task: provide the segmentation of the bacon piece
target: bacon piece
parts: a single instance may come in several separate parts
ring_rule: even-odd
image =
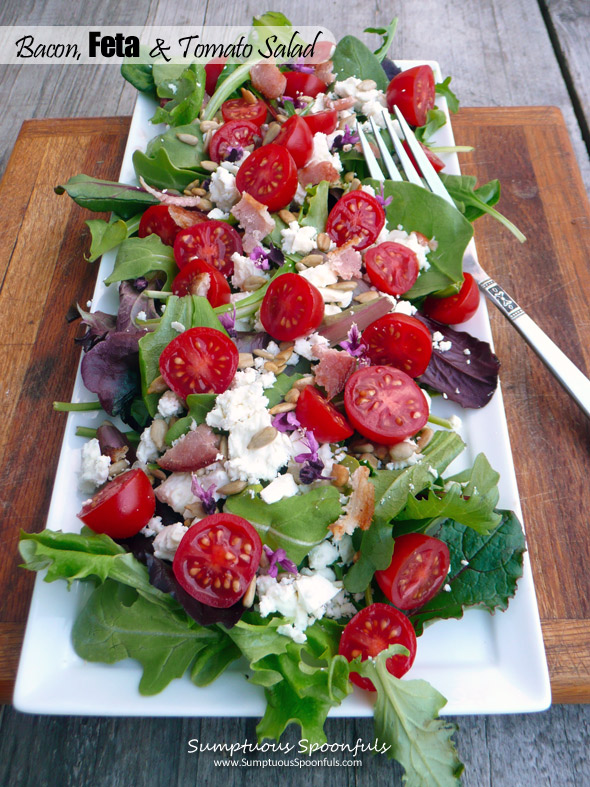
[[[202,223],[209,220],[208,219],[207,215],[201,211],[189,210],[178,206],[170,205],[169,208],[169,215],[177,225],[183,229],[194,226],[199,223]]]
[[[216,461],[219,444],[219,437],[213,433],[210,427],[201,423],[195,430],[191,430],[172,447],[167,450],[158,460],[158,464],[164,469],[176,472],[186,472],[195,471],[211,464]]]
[[[201,203],[202,198],[197,196],[184,196],[169,194],[150,187],[145,181],[141,175],[139,179],[142,188],[160,201],[160,204],[187,208],[188,207],[198,207]]]
[[[315,356],[319,358],[319,362],[314,368],[316,382],[323,387],[326,391],[329,400],[331,399],[343,390],[348,379],[356,369],[356,359],[346,352],[332,349],[323,345],[315,344],[312,347],[312,351]]]
[[[355,105],[356,101],[355,96],[348,96],[350,97],[345,97],[334,100],[331,100],[327,103],[331,109],[335,109],[338,111],[342,111],[350,109]]]
[[[253,87],[269,99],[275,99],[283,95],[285,91],[287,83],[286,78],[276,65],[269,63],[260,63],[253,66],[250,70],[250,75]]]
[[[330,265],[336,274],[341,278],[345,280],[350,280],[353,278],[360,278],[361,274],[362,260],[361,254],[353,248],[354,239],[351,239],[338,248],[328,253],[328,260]]]
[[[375,488],[369,479],[370,473],[369,468],[364,465],[355,470],[351,477],[352,493],[346,506],[345,513],[334,523],[330,527],[336,541],[340,540],[345,533],[351,535],[358,526],[363,530],[367,530],[370,526],[373,517],[375,505]]]
[[[330,162],[326,161],[321,161],[308,164],[306,167],[299,170],[299,181],[302,186],[312,185],[316,185],[323,180],[333,183],[339,180],[340,176],[338,172]]]
[[[259,202],[246,192],[244,192],[241,199],[231,210],[232,214],[238,219],[240,226],[244,229],[245,233],[242,242],[243,248],[246,253],[250,254],[263,238],[267,236],[275,228],[275,221],[271,216],[266,206]]]
[[[315,72],[315,76],[325,83],[327,86],[334,82],[336,78],[334,74],[332,73],[333,69],[333,60],[328,60],[318,64],[314,68]]]

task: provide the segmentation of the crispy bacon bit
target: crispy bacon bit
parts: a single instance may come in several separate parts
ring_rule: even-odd
[[[187,210],[181,207],[174,205],[170,205],[169,210],[169,215],[177,225],[183,229],[194,226],[194,225],[208,220],[206,214],[198,211]]]
[[[327,106],[332,109],[336,109],[338,111],[342,111],[350,109],[355,105],[356,101],[355,96],[350,96],[341,98],[327,102]]]
[[[329,60],[315,65],[315,76],[321,80],[327,85],[329,85],[334,82],[336,78],[333,72],[333,60]]]
[[[260,63],[253,66],[250,70],[250,75],[253,87],[269,99],[276,99],[284,94],[287,82],[286,78],[275,64],[267,63]]]
[[[361,274],[362,260],[361,254],[353,248],[354,242],[353,238],[340,247],[328,253],[328,260],[333,270],[341,278],[345,280],[349,280],[353,278],[360,278]]]
[[[315,344],[312,347],[312,353],[321,360],[314,368],[316,382],[323,387],[326,391],[329,400],[331,399],[343,390],[348,379],[356,369],[356,359],[348,353],[329,348],[323,345]]]
[[[184,208],[197,207],[201,204],[202,198],[193,196],[182,196],[170,194],[160,191],[149,186],[141,176],[138,178],[143,189],[156,198],[164,205],[182,207]],[[196,221],[192,223],[198,223]]]
[[[219,448],[219,437],[213,433],[210,427],[201,423],[195,430],[190,431],[171,448],[166,451],[158,460],[158,464],[164,469],[176,472],[184,472],[195,471],[211,464],[216,461]]]
[[[249,254],[259,245],[261,240],[269,234],[275,228],[275,221],[271,216],[266,206],[259,202],[246,192],[244,192],[240,201],[232,209],[232,214],[238,219],[240,226],[244,229],[245,233],[242,239],[242,243],[244,251]]]
[[[333,183],[339,180],[339,173],[331,163],[327,161],[320,161],[311,163],[299,170],[299,181],[302,186],[312,185],[316,185],[323,180]]]
[[[375,505],[375,488],[369,479],[370,472],[368,467],[362,466],[355,470],[351,478],[352,493],[346,506],[346,513],[330,526],[336,540],[340,540],[345,533],[351,535],[358,526],[363,530],[368,530],[373,517]]]

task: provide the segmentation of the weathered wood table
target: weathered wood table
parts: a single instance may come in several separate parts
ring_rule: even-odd
[[[0,695],[8,699],[32,578],[15,570],[17,529],[38,530],[43,524],[61,438],[55,419],[47,428],[50,400],[69,397],[78,352],[63,338],[63,305],[66,300],[84,301],[91,291],[94,271],[80,265],[82,210],[55,204],[50,191],[56,180],[95,163],[93,174],[105,177],[117,172],[127,121],[28,124],[16,151],[29,165],[17,171],[12,162],[2,187],[4,223],[0,231],[0,360],[5,427],[2,443],[0,550]],[[319,9],[305,2],[294,13],[285,2],[272,3],[298,23],[323,23],[339,35],[399,16],[400,25],[393,56],[438,58],[466,106],[554,105],[561,108],[586,189],[590,189],[590,166],[586,149],[589,108],[585,72],[590,32],[587,3],[498,0],[465,5],[457,0],[395,3],[387,11],[368,1],[355,6],[329,0]],[[500,178],[505,189],[501,207],[526,233],[530,241],[523,247],[486,218],[475,235],[483,262],[587,373],[590,369],[588,322],[590,278],[585,262],[590,243],[590,213],[561,117],[555,110],[463,110],[454,122],[458,143],[476,145],[476,152],[462,161],[464,172]],[[590,494],[584,484],[588,462],[588,424],[502,318],[491,317],[497,349],[503,361],[502,383],[556,703],[588,702],[590,698],[589,543],[585,533]],[[0,708],[0,785],[270,784],[278,779],[287,784],[364,785],[399,784],[399,770],[382,757],[364,758],[363,767],[299,772],[295,769],[239,769],[228,775],[213,766],[213,755],[187,755],[188,738],[213,741],[255,739],[253,719],[106,719],[39,717],[20,715],[7,705]],[[555,705],[547,713],[529,716],[459,718],[458,748],[467,768],[465,785],[590,785],[588,756],[590,711],[586,705]],[[2,67],[0,78],[6,111],[0,119],[4,170],[22,120],[27,118],[130,114],[134,96],[113,67]],[[93,10],[93,24],[240,23],[262,8],[246,2],[232,10],[221,3],[144,3],[135,0],[122,7],[110,1]],[[87,11],[56,0],[23,7],[7,1],[0,12],[0,24],[86,24]],[[369,720],[333,720],[327,726],[329,741],[370,740]]]

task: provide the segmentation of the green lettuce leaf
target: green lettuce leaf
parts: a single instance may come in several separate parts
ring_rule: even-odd
[[[375,737],[390,746],[387,756],[399,762],[405,770],[403,782],[406,787],[454,787],[460,784],[460,776],[464,768],[458,757],[452,738],[457,729],[455,725],[438,718],[439,713],[446,703],[446,699],[424,680],[400,680],[389,673],[386,664],[388,658],[399,653],[407,653],[406,649],[399,645],[395,645],[382,652],[373,660],[368,659],[359,665],[358,672],[371,680],[377,691],[377,696],[374,713]]]
[[[140,277],[149,278],[152,273],[163,273],[165,277],[164,288],[168,290],[178,270],[174,257],[172,247],[164,244],[156,234],[151,234],[144,238],[128,238],[122,242],[117,254],[113,271],[105,280],[106,285],[126,280],[134,280]]]
[[[444,112],[436,107],[432,109],[428,110],[426,123],[422,126],[417,128],[415,131],[416,138],[423,143],[425,143],[441,128],[446,124],[446,116]]]
[[[394,228],[401,224],[407,232],[415,231],[420,232],[429,238],[435,237],[439,243],[437,249],[428,253],[430,268],[421,272],[415,284],[405,296],[411,299],[420,297],[446,288],[462,280],[462,260],[467,245],[473,234],[472,226],[461,213],[443,199],[427,190],[410,183],[386,181],[383,185],[385,198],[391,197],[392,201],[385,210],[389,228]],[[369,179],[364,182],[371,184],[378,192],[381,184],[377,181]]]
[[[455,113],[459,110],[459,101],[457,97],[450,87],[451,77],[449,76],[440,83],[435,83],[435,92],[440,95],[444,96],[446,98],[448,107],[450,112]]]
[[[395,35],[398,23],[398,18],[394,17],[389,25],[384,28],[377,28],[369,27],[364,30],[365,33],[371,33],[383,36],[383,41],[381,45],[374,53],[375,56],[380,63],[387,55]]]
[[[115,248],[131,235],[137,232],[142,214],[138,214],[130,219],[126,222],[115,217],[109,222],[100,219],[88,220],[85,222],[89,228],[91,235],[91,245],[87,261],[92,262],[107,252]]]
[[[342,511],[338,490],[332,486],[315,488],[304,494],[283,499],[271,504],[264,502],[256,490],[261,487],[249,487],[239,494],[227,499],[224,506],[225,511],[245,518],[256,528],[263,542],[273,549],[283,548],[292,561],[299,564],[311,549],[326,537],[328,526],[338,519]]]
[[[436,619],[462,618],[465,607],[480,607],[492,612],[506,609],[516,590],[517,582],[522,575],[523,557],[525,546],[524,535],[519,521],[514,513],[509,511],[498,511],[501,520],[498,526],[487,535],[479,535],[470,528],[449,519],[441,527],[431,533],[449,545],[451,560],[451,568],[447,581],[451,588],[450,592],[440,592],[429,602],[409,616],[419,636],[425,624]]]
[[[78,174],[69,179],[65,184],[56,186],[54,190],[56,194],[67,193],[77,204],[94,212],[114,212],[125,221],[150,206],[158,203],[157,199],[139,187],[116,182],[103,180],[82,174]]]
[[[299,224],[302,226],[312,226],[319,232],[324,232],[328,215],[328,206],[329,184],[327,181],[321,181],[319,184],[309,189],[307,196],[302,206],[299,217]]]
[[[178,167],[173,164],[166,148],[160,146],[151,157],[137,150],[132,155],[133,164],[138,180],[141,176],[146,183],[155,188],[160,189],[176,190],[182,194],[184,190],[196,177],[195,171]]]
[[[273,407],[284,399],[284,397],[288,391],[292,388],[294,383],[299,379],[301,379],[304,375],[300,373],[296,373],[289,375],[283,373],[278,375],[274,384],[263,391],[269,402],[268,407]]]
[[[147,145],[145,153],[148,158],[154,158],[161,149],[165,150],[172,165],[181,170],[194,170],[200,168],[200,162],[205,158],[204,153],[203,135],[198,124],[193,123],[182,126],[172,127],[167,131],[152,138]],[[181,141],[177,136],[182,133],[189,134],[199,140],[199,144],[191,145]]]
[[[362,80],[371,79],[375,81],[378,89],[383,91],[387,89],[389,81],[381,65],[380,61],[363,42],[351,35],[346,35],[339,41],[332,56],[334,74],[337,80],[344,80],[349,77],[354,76]]]
[[[218,394],[191,394],[187,396],[186,401],[188,408],[188,414],[182,418],[179,418],[169,429],[165,437],[165,441],[169,446],[174,441],[190,430],[194,420],[197,425],[206,422],[206,416],[214,406]]]
[[[169,99],[163,107],[158,107],[150,122],[155,124],[164,123],[174,127],[189,124],[198,117],[203,101],[205,91],[206,75],[204,65],[193,63],[187,66],[186,63],[153,63],[153,76],[158,97]]]
[[[154,99],[158,98],[156,90],[156,86],[153,77],[153,63],[136,63],[134,58],[131,59],[124,61],[121,67],[121,75],[139,91],[144,93]]]

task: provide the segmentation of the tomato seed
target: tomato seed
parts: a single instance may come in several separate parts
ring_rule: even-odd
[[[234,591],[235,592],[239,592],[240,588],[240,584],[238,580],[233,580],[232,584],[232,588]]]
[[[214,588],[219,589],[221,586],[221,582],[219,578],[216,578],[213,583]]]
[[[249,555],[252,551],[252,544],[248,543],[247,542],[244,546],[244,552],[248,553]]]

